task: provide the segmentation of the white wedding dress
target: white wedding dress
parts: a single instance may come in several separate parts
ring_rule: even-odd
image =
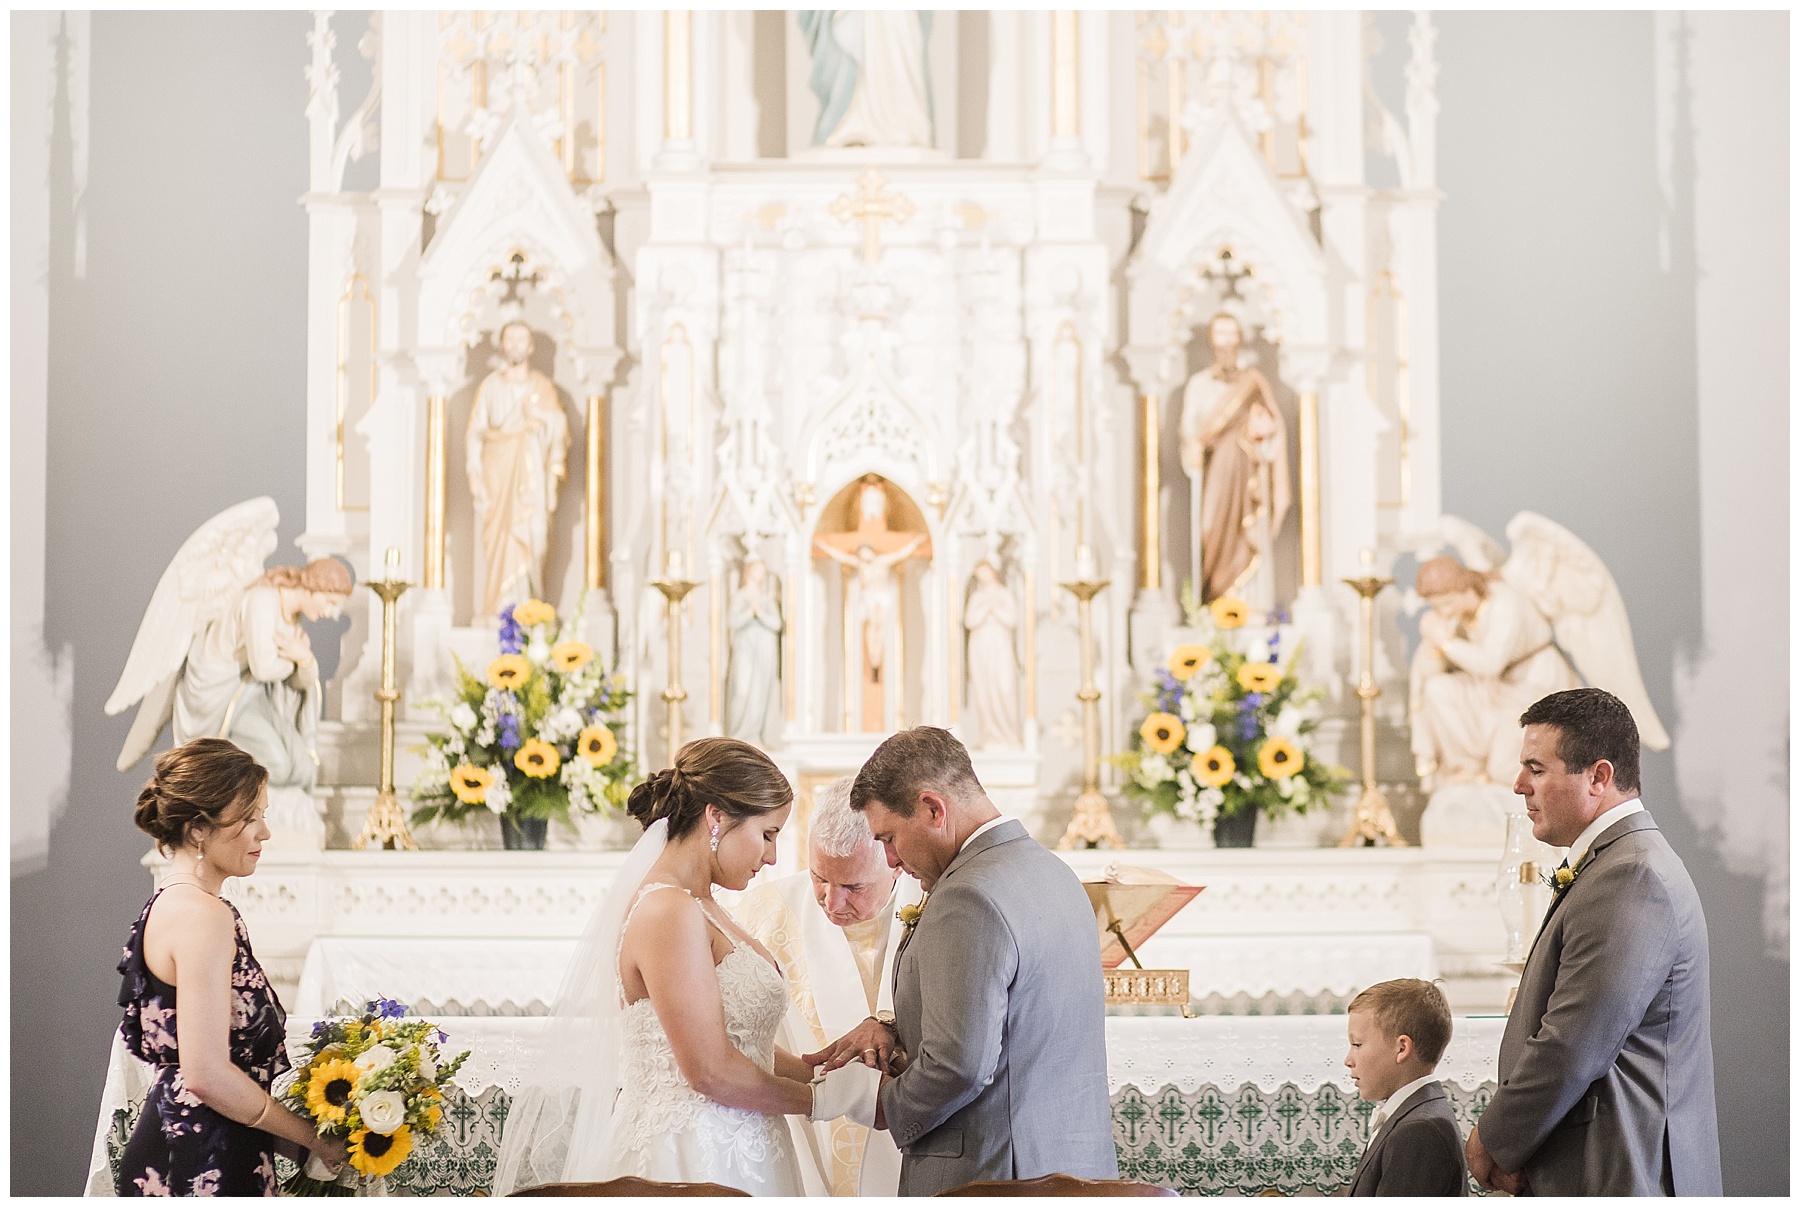
[[[729,1107],[704,1097],[684,1079],[651,999],[624,1003],[618,962],[624,931],[641,900],[655,890],[687,891],[645,879],[666,844],[666,821],[652,824],[622,865],[571,961],[552,1021],[508,1109],[493,1188],[496,1197],[545,1183],[598,1181],[628,1176],[671,1182],[713,1182],[757,1195],[799,1196],[804,1193],[798,1158],[784,1116]],[[732,942],[732,951],[716,965],[727,1035],[733,1046],[767,1072],[774,1072],[775,1036],[790,1003],[785,976],[700,903],[706,919]]]
[[[798,1196],[804,1193],[792,1139],[784,1117],[722,1105],[702,1096],[685,1081],[651,1000],[647,996],[625,1006],[620,1084],[609,1149],[602,1162],[601,1179],[632,1175],[658,1181],[714,1182],[758,1195]],[[732,1045],[765,1071],[774,1072],[775,1035],[790,1003],[785,979],[770,962],[723,927],[702,904],[709,922],[733,943],[733,950],[716,965],[727,1030]],[[659,889],[687,892],[677,886],[650,882],[639,893],[638,900]]]

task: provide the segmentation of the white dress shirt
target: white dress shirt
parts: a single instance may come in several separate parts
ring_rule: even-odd
[[[1377,1106],[1371,1115],[1370,1136],[1372,1140],[1382,1127],[1417,1091],[1438,1080],[1435,1070],[1426,1075],[1404,1085]]]
[[[1646,811],[1641,798],[1635,797],[1605,811],[1593,820],[1581,833],[1574,843],[1569,847],[1566,862],[1570,868],[1577,868],[1594,841],[1607,829],[1620,820],[1637,813]]]
[[[977,836],[1009,820],[1006,816],[1002,814],[981,825],[965,839],[963,843],[959,845],[958,852]]]

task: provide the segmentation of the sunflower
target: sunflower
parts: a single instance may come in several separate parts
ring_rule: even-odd
[[[557,644],[551,651],[551,663],[560,671],[566,674],[578,671],[591,660],[593,653],[592,647],[581,641],[572,640]]]
[[[1231,781],[1236,772],[1235,761],[1230,751],[1224,747],[1216,745],[1194,759],[1192,765],[1192,773],[1196,780],[1211,788],[1221,788]]]
[[[1146,744],[1156,753],[1166,755],[1180,747],[1185,736],[1185,728],[1179,716],[1158,711],[1149,715],[1142,724],[1139,731]]]
[[[521,654],[502,654],[488,664],[487,675],[490,683],[493,687],[501,689],[513,689],[523,684],[530,674],[530,662]]]
[[[434,1103],[426,1107],[424,1120],[421,1124],[422,1129],[427,1132],[434,1132],[441,1122],[442,1112],[441,1108]]]
[[[473,805],[485,803],[487,792],[494,782],[494,772],[465,762],[457,766],[450,774],[450,785],[458,800],[465,804]]]
[[[539,600],[531,599],[516,606],[513,613],[515,622],[524,627],[531,627],[541,624],[547,624],[555,621],[556,613],[554,606]]]
[[[1169,666],[1170,673],[1179,681],[1187,681],[1212,658],[1211,651],[1204,645],[1188,644],[1177,647],[1170,657]]]
[[[310,1074],[305,1103],[316,1122],[341,1122],[346,1117],[351,1096],[361,1076],[360,1070],[349,1060],[329,1059],[315,1066]]]
[[[556,773],[561,761],[555,748],[542,740],[533,738],[523,744],[513,759],[516,767],[531,778],[544,779]]]
[[[582,730],[577,740],[577,751],[592,766],[597,768],[607,766],[616,756],[618,748],[616,738],[608,726],[594,725]]]
[[[1258,757],[1258,768],[1264,776],[1276,779],[1286,779],[1303,769],[1305,758],[1304,753],[1289,740],[1279,737],[1269,737],[1261,746]]]
[[[1266,693],[1274,690],[1284,678],[1279,668],[1270,663],[1260,662],[1247,662],[1238,668],[1236,676],[1238,683],[1248,692]]]
[[[1216,624],[1222,629],[1233,629],[1243,626],[1249,618],[1249,607],[1244,601],[1231,596],[1222,596],[1212,601],[1209,606]]]
[[[361,1174],[372,1177],[384,1176],[391,1173],[409,1156],[412,1149],[411,1128],[403,1124],[390,1135],[385,1136],[365,1128],[355,1132],[350,1136],[348,1144],[350,1164]]]

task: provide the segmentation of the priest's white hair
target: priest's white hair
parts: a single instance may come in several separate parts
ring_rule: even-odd
[[[824,855],[836,858],[852,857],[875,840],[864,816],[850,808],[850,796],[854,777],[846,775],[816,789],[810,824],[810,839]]]

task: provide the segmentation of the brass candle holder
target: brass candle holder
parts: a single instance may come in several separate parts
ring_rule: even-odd
[[[1074,814],[1057,846],[1063,850],[1087,847],[1123,848],[1125,844],[1118,832],[1106,799],[1099,788],[1099,690],[1095,687],[1091,608],[1093,598],[1110,584],[1109,580],[1094,579],[1091,567],[1078,558],[1078,571],[1087,571],[1077,581],[1062,583],[1061,587],[1071,592],[1078,599],[1082,669],[1082,685],[1077,695],[1083,706],[1083,788],[1077,799]]]
[[[670,551],[662,578],[650,582],[666,600],[668,636],[668,662],[667,683],[661,695],[667,707],[667,764],[672,766],[682,743],[682,703],[688,696],[680,681],[681,641],[681,602],[698,584],[682,577],[682,562],[678,551]]]
[[[391,547],[386,554],[386,578],[365,584],[382,599],[383,609],[381,686],[374,694],[380,705],[380,778],[378,792],[353,847],[360,850],[373,843],[378,849],[419,850],[409,830],[405,813],[398,800],[394,788],[395,709],[401,695],[396,685],[397,601],[412,584],[397,579],[399,550]]]
[[[1374,602],[1377,595],[1395,580],[1372,573],[1372,553],[1365,551],[1365,567],[1371,571],[1362,577],[1341,580],[1356,590],[1360,598],[1361,640],[1361,670],[1357,691],[1361,706],[1361,763],[1362,787],[1352,824],[1338,844],[1344,848],[1383,842],[1396,848],[1410,845],[1399,833],[1389,805],[1378,787],[1376,777],[1376,733],[1375,702],[1381,693],[1374,676]]]

